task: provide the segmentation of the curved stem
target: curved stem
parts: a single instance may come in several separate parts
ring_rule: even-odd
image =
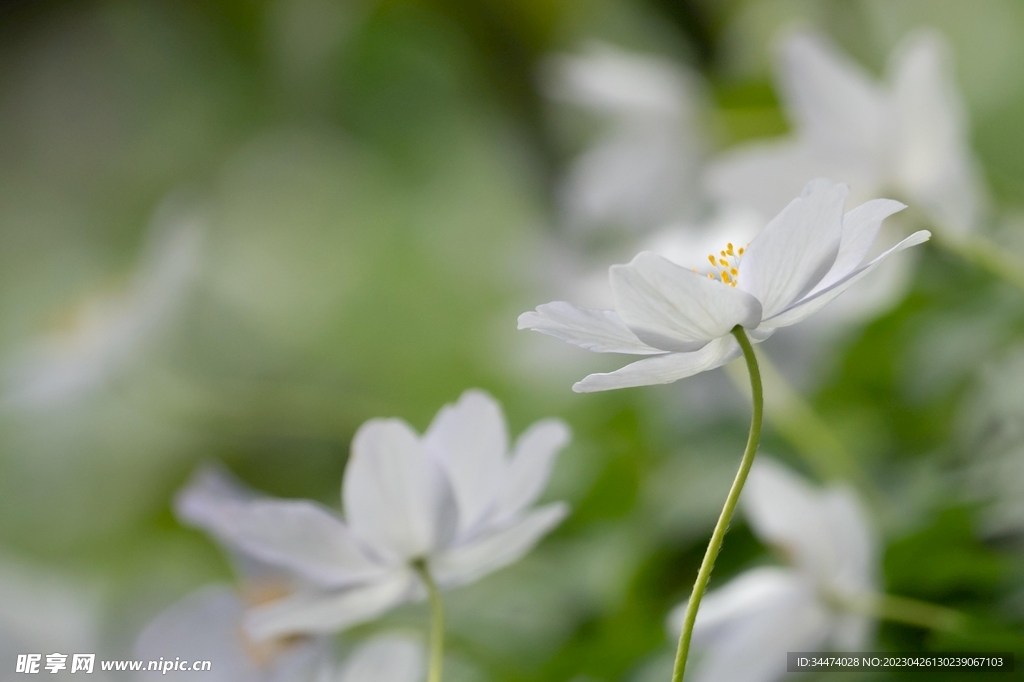
[[[763,411],[763,394],[761,378],[757,360],[748,337],[742,327],[736,326],[732,331],[742,350],[750,376],[753,403],[752,420],[747,444],[737,473],[715,527],[697,576],[686,610],[673,670],[672,682],[681,682],[684,674],[693,629],[699,606],[740,496],[755,456],[760,436]]]
[[[424,560],[417,560],[413,565],[423,581],[427,591],[431,610],[431,621],[429,641],[429,664],[427,682],[441,682],[444,647],[444,611],[441,593]]]
[[[765,393],[768,400],[764,415],[777,434],[788,441],[822,480],[845,480],[855,482],[859,488],[869,489],[864,473],[853,456],[829,426],[810,404],[785,378],[764,353],[757,353]],[[725,368],[731,380],[745,393],[747,379],[742,368],[731,362]]]

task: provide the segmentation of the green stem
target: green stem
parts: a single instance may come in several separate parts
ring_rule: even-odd
[[[966,616],[955,610],[910,598],[884,594],[869,594],[858,597],[835,598],[836,605],[845,610],[863,615],[928,629],[953,633],[961,632],[966,625]]]
[[[1024,262],[1014,254],[981,234],[970,233],[961,237],[953,238],[942,237],[941,232],[936,229],[936,241],[945,249],[957,255],[990,274],[1024,290]]]
[[[737,473],[715,527],[697,576],[686,610],[673,670],[672,682],[681,682],[684,674],[693,629],[699,606],[740,496],[755,456],[760,436],[763,411],[763,394],[761,378],[757,360],[750,342],[742,327],[736,326],[732,331],[742,350],[749,371],[753,405],[752,420],[747,444]]]
[[[417,560],[413,565],[423,581],[427,591],[431,610],[431,621],[429,641],[429,665],[427,682],[441,682],[444,647],[444,611],[441,593],[424,560]]]

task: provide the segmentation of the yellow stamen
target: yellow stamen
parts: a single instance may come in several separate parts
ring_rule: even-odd
[[[730,271],[730,275],[731,273],[734,277],[737,276],[738,276],[738,269],[736,268],[731,268]]]
[[[734,252],[734,247],[732,243],[728,243],[727,246],[727,252],[730,256],[735,255]]]
[[[723,267],[727,267],[729,266],[729,262],[723,258],[722,258],[720,259],[719,260],[719,264],[723,266]]]
[[[723,282],[728,284],[730,281],[730,276],[728,272],[723,270],[721,274]]]
[[[745,251],[744,247],[740,247],[738,250],[738,255],[742,256],[743,255]]]
[[[714,256],[709,254],[708,257],[708,258],[712,265],[717,265],[716,260]]]

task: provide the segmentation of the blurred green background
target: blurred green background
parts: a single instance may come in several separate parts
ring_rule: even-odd
[[[136,632],[161,609],[198,586],[231,577],[229,562],[210,539],[176,523],[170,498],[200,462],[221,461],[246,483],[274,495],[313,498],[335,506],[351,435],[368,417],[400,416],[422,430],[436,411],[471,386],[487,389],[504,404],[514,434],[541,417],[562,416],[575,431],[545,498],[571,501],[571,518],[524,561],[450,595],[450,681],[665,680],[673,649],[663,619],[687,595],[746,437],[749,405],[723,372],[671,385],[591,395],[572,394],[571,382],[617,363],[515,328],[518,313],[563,295],[553,254],[574,243],[559,219],[557,188],[587,132],[567,129],[559,107],[545,99],[537,79],[545,59],[598,40],[686,65],[705,78],[707,145],[713,149],[786,130],[770,78],[770,45],[779,30],[797,20],[814,24],[876,73],[899,38],[918,25],[936,26],[950,40],[973,128],[973,142],[998,207],[993,233],[1012,250],[1024,242],[1024,9],[1016,0],[677,0],[285,0],[20,1],[0,7],[0,336],[5,392],[0,411],[0,594],[0,630],[78,628],[110,657],[128,656]],[[969,633],[957,639],[891,623],[881,625],[877,649],[1024,650],[1024,293],[928,245],[904,301],[882,317],[844,333],[813,368],[814,381],[793,378],[820,419],[813,426],[767,427],[762,450],[817,478],[795,430],[824,428],[850,459],[885,545],[884,570],[887,591],[958,608],[976,617]],[[162,233],[191,224],[164,299],[149,299],[162,314],[119,332],[112,352],[89,352],[118,293],[143,291]],[[737,519],[716,568],[715,583],[772,557]],[[25,395],[23,371],[37,355],[60,358],[53,381],[77,376],[63,392]],[[412,605],[359,632],[400,624],[425,627],[425,609]],[[14,603],[31,594],[52,596],[30,627]],[[762,349],[785,356],[784,340]]]

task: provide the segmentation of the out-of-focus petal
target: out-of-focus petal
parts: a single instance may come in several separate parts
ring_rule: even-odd
[[[644,355],[661,354],[665,351],[649,346],[641,341],[622,321],[615,311],[583,309],[562,301],[539,305],[536,310],[521,314],[518,319],[518,329],[531,329],[595,352],[635,354]]]
[[[800,134],[814,146],[838,156],[845,155],[874,157],[881,161],[885,157],[890,117],[890,106],[885,92],[864,69],[834,48],[822,37],[806,32],[794,32],[784,40],[780,54],[778,70],[785,102]]]
[[[340,587],[372,579],[386,571],[386,567],[369,558],[352,536],[349,530],[332,512],[310,501],[258,499],[246,502],[223,502],[206,521],[210,530],[230,546],[263,562],[288,569],[299,576],[327,587]]]
[[[926,30],[911,34],[894,53],[890,67],[899,131],[895,156],[898,182],[907,195],[925,204],[924,208],[933,215],[941,227],[961,235],[975,226],[983,208],[984,198],[977,164],[970,149],[967,116],[953,77],[953,70],[948,46],[938,32]]]
[[[742,291],[674,264],[662,257],[649,252],[641,252],[628,265],[618,265],[610,267],[610,279],[618,313],[627,326],[644,342],[656,347],[677,352],[690,352],[699,350],[712,340],[727,335],[736,324],[754,328],[761,319],[761,307],[754,297]]]
[[[760,300],[765,320],[777,314],[805,295],[824,277],[835,261],[839,248],[842,230],[843,207],[848,191],[848,186],[821,179],[807,184],[802,196],[794,200],[766,226],[747,248],[739,266],[739,288]]]
[[[823,492],[821,512],[830,531],[830,544],[833,557],[829,570],[831,583],[834,588],[850,594],[874,592],[877,586],[878,540],[874,534],[866,511],[852,490],[844,486],[835,486]]]
[[[249,659],[236,632],[244,610],[243,605],[230,588],[218,586],[206,588],[190,595],[165,610],[146,626],[136,641],[134,650],[137,657],[144,660],[156,660],[162,657],[172,660],[176,656],[186,657],[191,660],[210,660],[212,664],[210,673],[217,682],[239,682],[247,678],[258,679],[258,669],[255,661]]]
[[[739,345],[731,335],[712,341],[699,350],[691,353],[674,353],[653,358],[649,358],[632,363],[614,372],[591,374],[573,386],[575,392],[590,392],[640,386],[669,383],[718,367],[738,357],[741,353]]]
[[[244,617],[243,625],[247,634],[257,641],[296,634],[330,634],[373,619],[397,605],[414,597],[417,593],[417,580],[411,569],[397,569],[385,578],[364,586],[336,591],[303,591],[273,602],[250,609]]]
[[[207,660],[211,662],[211,669],[202,673],[203,678],[216,682],[269,682],[273,680],[310,680],[317,665],[325,662],[327,650],[320,642],[313,640],[283,646],[272,644],[261,647],[253,643],[246,643],[239,629],[244,610],[243,605],[232,589],[225,586],[214,586],[202,589],[187,596],[164,611],[148,624],[137,639],[134,647],[135,657],[140,660],[173,660],[177,657],[190,661]],[[182,679],[196,674],[191,671],[155,671],[142,675],[142,679]]]
[[[773,317],[767,318],[762,322],[762,328],[777,328],[794,324],[803,320],[821,309],[847,289],[865,276],[891,255],[910,247],[923,243],[930,238],[931,233],[925,230],[916,232],[903,240],[895,246],[833,284],[802,299]]]
[[[514,516],[534,502],[540,496],[549,478],[554,460],[558,453],[571,439],[571,431],[565,423],[557,419],[547,419],[531,425],[518,439],[500,491],[493,521],[499,523]]]
[[[732,627],[704,649],[694,669],[694,681],[699,682],[772,682],[781,678],[786,672],[786,651],[820,651],[828,638],[830,615],[815,599],[811,586],[802,586],[764,610],[743,620],[734,622]]]
[[[437,555],[431,559],[430,568],[439,584],[449,587],[467,583],[514,562],[526,554],[544,536],[563,520],[570,510],[565,503],[553,503],[533,510],[508,527]]]
[[[457,403],[444,406],[432,422],[423,439],[423,444],[429,454],[441,463],[451,484],[458,506],[459,532],[465,532],[477,525],[483,517],[491,511],[504,475],[506,454],[508,449],[507,426],[499,404],[488,394],[479,390],[466,390]]]
[[[347,659],[336,682],[420,682],[425,676],[425,659],[422,645],[414,639],[398,635],[382,635],[360,644]]]
[[[374,419],[363,424],[355,435],[343,482],[343,503],[346,520],[357,537],[388,561],[401,562],[425,555],[447,543],[454,534],[457,521],[457,510],[451,489],[440,464],[428,454],[416,433],[403,421],[396,419]]]
[[[776,567],[762,567],[745,572],[722,587],[709,591],[702,599],[694,627],[693,637],[697,643],[711,641],[736,621],[746,619],[774,606],[798,588],[802,578],[792,570]],[[688,602],[683,602],[670,613],[667,622],[669,630],[677,636],[681,632]]]
[[[753,463],[741,500],[746,518],[757,536],[765,542],[785,549],[797,566],[805,570],[822,565],[821,553],[826,552],[830,542],[830,529],[823,513],[820,495],[800,477],[771,458],[762,456]]]
[[[705,173],[705,184],[708,191],[717,201],[728,206],[741,206],[755,210],[765,220],[778,214],[794,197],[799,195],[809,178],[820,177],[838,178],[854,187],[860,187],[862,183],[852,184],[862,175],[844,163],[836,163],[820,156],[806,141],[791,139],[744,144],[727,151],[710,162]]]

